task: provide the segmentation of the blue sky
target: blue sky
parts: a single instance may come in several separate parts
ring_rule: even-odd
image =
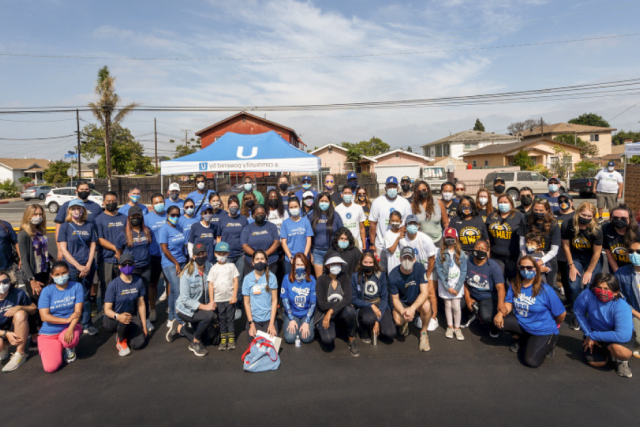
[[[636,33],[640,1],[453,0],[404,2],[385,2],[373,0],[317,1],[274,0],[270,1],[113,1],[107,2],[55,0],[41,1],[1,0],[0,53],[81,54],[115,57],[147,56],[162,57],[240,57],[253,59],[216,61],[137,61],[129,59],[67,59],[0,56],[0,107],[81,106],[94,99],[93,88],[98,68],[107,64],[117,79],[117,91],[126,103],[133,101],[148,105],[250,105],[313,104],[443,97],[546,88],[635,78],[640,76],[639,37],[633,37],[521,48],[342,58],[346,56],[497,46]],[[395,147],[412,148],[473,126],[478,117],[489,131],[504,132],[511,121],[543,117],[549,122],[566,121],[584,112],[594,112],[610,119],[640,100],[637,96],[550,102],[438,108],[267,113],[267,118],[294,128],[311,148],[330,142],[357,141],[376,135]],[[148,147],[152,147],[153,116],[157,116],[161,154],[172,150],[168,140],[205,127],[233,113],[135,113],[124,123]],[[68,114],[0,115],[0,138],[23,138],[68,135],[75,130],[75,118]],[[74,146],[73,137],[50,143],[19,143],[0,141],[3,157],[35,156],[56,159]],[[610,122],[617,129],[640,130],[640,104]],[[82,113],[83,125],[94,120],[88,113]]]

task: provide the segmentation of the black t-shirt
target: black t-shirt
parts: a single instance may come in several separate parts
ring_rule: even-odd
[[[473,251],[474,246],[476,241],[481,238],[487,240],[489,237],[486,226],[481,217],[476,216],[464,221],[458,217],[456,217],[450,221],[450,226],[457,230],[462,249],[467,252]]]
[[[611,222],[610,222],[603,226],[603,249],[609,249],[619,268],[620,267],[630,264],[628,249],[624,244],[624,235],[619,234]]]
[[[530,224],[527,229],[528,233],[529,232],[537,230],[541,233],[543,238],[542,245],[542,251],[546,253],[550,250],[552,245],[558,246],[560,251],[561,243],[561,230],[557,223],[551,224],[548,234],[544,232],[544,224],[535,223],[531,226]]]
[[[487,223],[486,222],[488,218],[487,211],[486,209],[479,209],[478,212],[478,216],[482,218],[483,222]]]
[[[593,255],[593,246],[599,246],[603,245],[603,235],[601,227],[596,227],[596,228],[594,233],[590,233],[585,230],[580,230],[578,235],[576,237],[573,221],[564,221],[562,228],[562,239],[570,241],[570,249],[572,257],[586,263],[590,261]]]
[[[567,214],[561,214],[559,211],[555,216],[557,223],[558,221],[558,226],[561,227],[563,223],[563,222],[572,220],[575,213],[576,212],[565,213]],[[566,262],[566,255],[562,247],[559,251],[558,255],[557,260],[561,262]]]
[[[498,212],[493,212],[486,222],[486,227],[489,234],[492,255],[517,259],[520,251],[520,246],[519,241],[521,236],[526,236],[526,227],[523,214],[519,212],[515,212],[512,218],[510,213],[504,220]]]
[[[334,208],[343,202],[341,195],[338,191],[334,191],[329,197],[332,203]]]
[[[448,207],[445,206],[447,211],[448,216],[451,220],[455,217],[457,217],[457,209],[459,202],[454,199],[453,198],[451,205]]]
[[[516,208],[516,209],[521,212],[524,216],[525,223],[528,223],[530,215],[531,215],[532,209],[530,209],[527,211],[525,211],[524,207],[521,205]]]

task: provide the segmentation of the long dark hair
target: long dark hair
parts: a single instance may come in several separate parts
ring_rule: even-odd
[[[130,220],[132,218],[127,218],[125,227],[125,231],[126,245],[130,248],[134,246],[133,237],[133,229]],[[145,225],[144,218],[140,226],[141,230],[147,238],[147,242],[149,245],[153,242],[152,234],[149,228]]]
[[[284,216],[284,212],[285,210],[283,201],[281,196],[278,192],[277,190],[273,189],[268,191],[267,196],[267,207],[270,196],[272,193],[276,195],[276,198],[278,202],[276,210],[277,210],[279,216],[282,217]]]
[[[346,235],[349,241],[349,246],[344,251],[352,249],[355,245],[355,240],[350,230],[345,227],[341,227],[333,236],[331,242],[331,247],[338,252],[342,252],[343,250],[339,248],[338,243],[339,239],[343,234]]]
[[[256,250],[251,256],[252,262],[255,261],[255,257],[259,254],[263,254],[263,255],[265,259],[266,266],[265,273],[266,285],[265,290],[268,294],[269,290],[269,277],[270,273],[269,269],[268,256],[264,250],[260,249]]]
[[[420,214],[421,207],[424,203],[424,208],[426,219],[430,219],[435,212],[434,203],[432,192],[430,187],[428,183],[422,180],[416,182],[414,189],[414,194],[411,205],[412,213],[416,215]],[[425,185],[427,190],[427,196],[424,201],[420,199],[418,189],[421,185]]]
[[[374,252],[370,250],[365,250],[362,254],[359,262],[357,266],[355,271],[360,274],[361,272],[361,277],[364,277],[363,267],[363,263],[364,259],[368,257],[373,260],[373,270],[374,274],[382,271],[382,270]]]
[[[628,248],[634,243],[638,241],[639,229],[638,224],[635,218],[631,209],[628,205],[624,204],[620,204],[612,209],[610,215],[611,219],[613,216],[615,211],[619,210],[623,210],[627,212],[629,217],[629,221],[624,236],[624,246]]]
[[[505,193],[501,195],[497,198],[498,205],[501,199],[506,199],[511,206],[511,210],[509,212],[507,216],[509,219],[513,218],[516,214],[515,204],[512,198]],[[495,209],[492,213],[487,215],[487,220],[491,219],[492,220],[502,220],[502,213],[499,209]],[[488,204],[491,203],[491,198],[489,198]]]
[[[329,193],[324,192],[318,194],[313,207],[313,218],[311,223],[313,231],[316,232],[316,228],[319,221],[322,215],[326,215],[326,223],[327,237],[330,241],[331,232],[333,224],[334,216],[334,210],[332,202]],[[320,201],[323,197],[327,198],[329,202],[329,207],[326,211],[322,211],[319,206]]]
[[[531,206],[532,212],[527,225],[529,230],[530,230],[537,226],[537,221],[533,213],[533,209],[536,204],[544,205],[546,211],[545,216],[543,220],[541,231],[543,235],[548,235],[553,225],[557,225],[557,222],[553,216],[549,202],[546,199],[538,198],[534,200]]]
[[[532,287],[532,296],[535,297],[539,294],[542,287],[542,279],[539,266],[537,262],[533,257],[529,255],[525,255],[519,259],[517,264],[519,269],[522,260],[528,260],[532,262],[535,269],[536,273]],[[515,283],[512,283],[513,293],[514,297],[518,298],[517,297],[520,293],[522,286],[522,276],[518,272]]]
[[[252,216],[258,204],[257,200],[255,196],[252,192],[248,193],[245,193],[242,200],[242,205],[240,211],[240,213],[244,216],[248,218]],[[250,200],[250,199],[254,201],[254,205],[252,209],[250,209],[247,205],[247,201]],[[250,216],[250,212],[251,210],[251,214]]]

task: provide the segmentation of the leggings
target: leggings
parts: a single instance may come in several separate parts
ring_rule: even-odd
[[[444,299],[445,307],[445,312],[447,321],[447,325],[453,325],[455,329],[460,329],[461,315],[461,298],[454,298],[452,299]]]
[[[504,318],[504,324],[503,331],[510,334],[520,336],[520,341],[524,347],[524,362],[526,366],[536,368],[542,365],[548,353],[555,348],[558,340],[558,334],[543,335],[539,336],[530,334],[524,331],[520,326],[515,315],[512,312]]]
[[[62,352],[64,348],[74,348],[78,345],[82,331],[82,326],[78,324],[74,329],[72,342],[68,343],[63,339],[68,327],[58,334],[52,335],[43,335],[41,333],[38,337],[38,348],[41,358],[44,371],[50,373],[57,371],[62,366],[63,362]]]
[[[185,327],[182,328],[182,333],[191,341],[197,340],[198,341],[202,341],[203,335],[216,318],[216,315],[214,311],[198,310],[190,317],[177,310],[177,315],[185,322],[189,322],[196,332],[192,333]]]
[[[388,307],[383,314],[379,323],[380,331],[380,335],[390,339],[394,338],[396,334],[396,330],[390,310]],[[365,327],[369,329],[373,328],[374,324],[377,320],[374,311],[369,307],[368,307],[358,309],[358,322],[361,327]]]
[[[141,349],[147,344],[147,337],[145,337],[141,319],[138,314],[131,317],[131,321],[128,325],[111,318],[103,317],[103,328],[108,332],[116,332],[118,341],[127,340],[129,346],[133,349]]]
[[[256,328],[256,332],[259,331],[267,333],[268,327],[271,320],[262,321],[264,322],[259,322],[254,320],[254,324]],[[279,335],[280,329],[280,323],[277,318],[274,322],[274,326],[276,330],[276,336]],[[251,337],[247,332],[247,337],[250,344],[255,337]],[[249,332],[251,326],[247,321],[246,326],[246,331]]]
[[[29,334],[33,335],[38,333],[38,328],[42,325],[42,321],[40,317],[39,310],[36,310],[36,314],[28,316],[29,330]],[[42,289],[43,291],[49,280],[49,272],[41,272],[34,275],[35,280],[43,284]],[[35,295],[32,290],[31,283],[27,280],[25,280],[26,289],[31,301],[35,303],[37,308],[40,295]]]
[[[568,275],[568,270],[567,261],[562,261],[558,260],[558,273],[560,276],[562,287],[564,290],[564,294],[567,302],[570,302],[571,288],[570,290]]]
[[[348,305],[338,312],[333,315],[330,321],[330,326],[326,329],[324,329],[322,324],[323,320],[323,316],[318,322],[316,326],[320,339],[325,345],[329,345],[333,344],[336,337],[336,328],[335,323],[339,321],[343,322],[347,330],[348,338],[355,338],[356,328],[356,311],[352,306]]]

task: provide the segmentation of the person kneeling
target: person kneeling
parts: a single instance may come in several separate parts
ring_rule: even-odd
[[[146,294],[144,283],[140,277],[132,275],[134,268],[134,256],[130,253],[124,253],[120,256],[119,263],[120,275],[108,284],[105,296],[103,327],[108,332],[116,332],[116,346],[120,356],[126,356],[131,354],[131,349],[141,349],[146,345],[148,336],[146,308],[144,298]]]
[[[311,265],[308,259],[304,254],[299,252],[294,255],[291,261],[292,268],[290,274],[285,276],[282,284],[281,293],[281,299],[285,309],[284,328],[284,339],[288,344],[292,344],[298,339],[304,343],[311,343],[314,339],[314,328],[310,326],[313,318],[316,306],[316,280],[311,274]]]
[[[583,349],[586,362],[591,366],[599,368],[605,366],[609,359],[616,362],[618,376],[632,378],[632,373],[628,363],[634,349],[636,332],[634,331],[631,308],[621,295],[618,281],[614,275],[599,273],[595,277],[590,291],[585,290],[578,297],[574,305],[574,313],[584,335]]]
[[[180,279],[180,294],[176,303],[177,316],[184,321],[190,323],[194,330],[193,334],[184,326],[175,321],[167,336],[167,341],[172,342],[180,335],[186,336],[191,342],[188,348],[197,356],[202,357],[208,354],[202,340],[205,333],[216,317],[215,311],[216,305],[214,301],[209,301],[208,294],[207,276],[212,266],[207,260],[206,245],[199,243],[193,247],[193,256],[183,270]]]
[[[23,290],[17,288],[11,278],[12,276],[8,271],[0,270],[0,361],[6,360],[9,356],[9,346],[12,345],[16,346],[16,351],[11,358],[1,371],[6,372],[14,371],[26,361],[27,357],[25,346],[28,338],[29,328],[28,322],[29,316],[34,316],[36,312],[36,306]]]
[[[266,333],[273,337],[278,335],[279,331],[279,325],[276,318],[278,299],[278,285],[276,277],[273,273],[269,271],[269,267],[267,263],[268,257],[264,250],[258,249],[252,253],[252,259],[253,271],[248,274],[244,277],[242,289],[243,299],[247,317],[247,323],[246,328],[248,332],[248,338],[250,342],[256,337],[257,331]]]

